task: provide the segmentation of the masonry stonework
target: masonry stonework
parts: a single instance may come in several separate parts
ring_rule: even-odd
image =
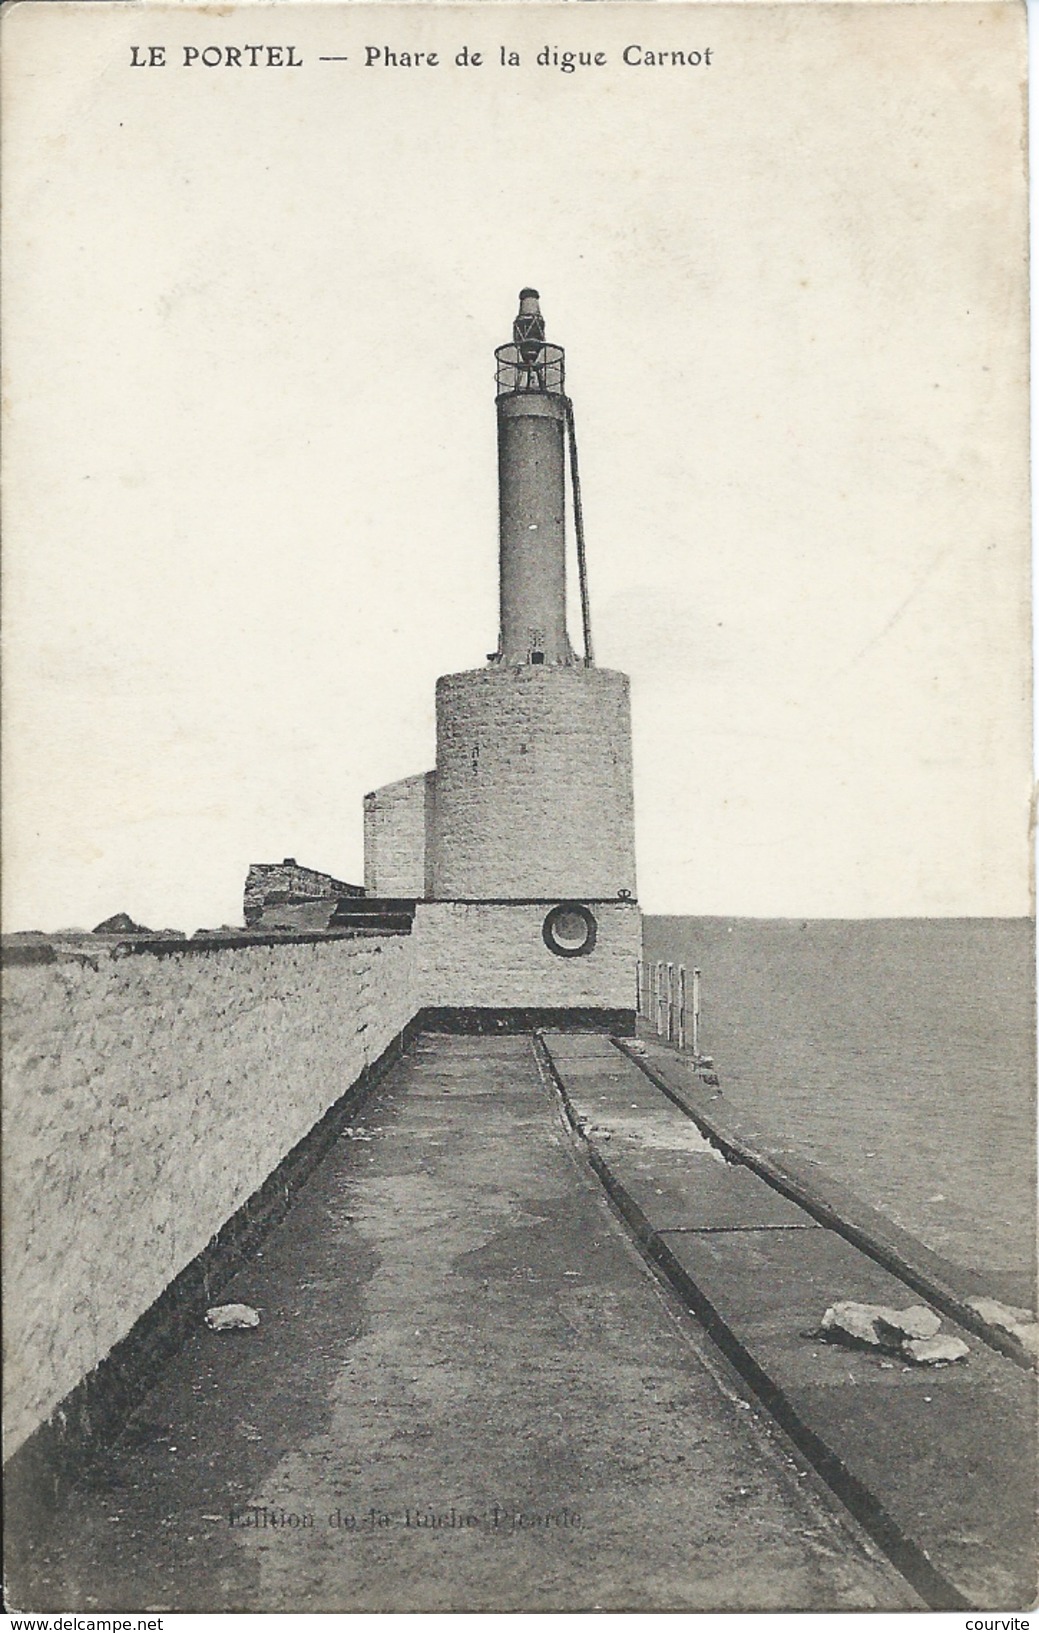
[[[419,904],[415,926],[423,1005],[430,1008],[634,1010],[636,967],[641,948],[641,915],[636,904],[614,901],[588,903],[597,923],[596,947],[586,956],[562,958],[548,950],[542,932],[544,920],[554,905],[553,901],[504,903],[454,901]]]
[[[4,1207],[4,1312],[6,1332],[17,1338],[7,1364],[5,1455],[10,1455],[112,1348],[290,1151],[416,1014],[417,976],[413,937],[141,955],[18,967],[4,970],[5,1119],[19,1133],[7,1150]]]
[[[427,771],[384,786],[364,796],[364,856],[365,888],[370,895],[388,897],[423,897],[432,893],[432,838],[436,773]]]
[[[636,894],[629,687],[626,675],[604,669],[532,666],[514,669],[493,668],[442,677],[437,686],[437,793],[434,836],[433,884],[435,898],[570,896],[616,897]]]

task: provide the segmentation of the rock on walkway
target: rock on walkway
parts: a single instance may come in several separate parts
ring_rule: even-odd
[[[529,1038],[425,1037],[385,1080],[358,1127],[336,1145],[262,1251],[219,1296],[260,1310],[260,1327],[216,1334],[200,1327],[136,1414],[120,1442],[11,1572],[12,1601],[23,1610],[282,1610],[885,1609],[918,1605],[900,1578],[867,1548],[723,1376],[704,1338],[649,1274],[572,1144],[553,1089],[540,1077]]]

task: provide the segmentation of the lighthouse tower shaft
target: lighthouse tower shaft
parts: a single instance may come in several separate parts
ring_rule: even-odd
[[[547,344],[536,291],[524,289],[513,329],[513,344],[498,348],[497,405],[500,538],[500,634],[497,661],[505,665],[570,665],[576,661],[566,629],[565,443],[567,420],[562,348]]]
[[[505,665],[532,664],[560,665],[575,661],[566,630],[564,400],[556,394],[524,392],[498,398],[500,529],[500,659]]]

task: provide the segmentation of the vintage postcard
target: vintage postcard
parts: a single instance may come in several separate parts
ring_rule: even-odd
[[[527,1611],[1022,1611],[1035,1602],[1035,1180],[1025,10],[1016,4],[141,4],[56,2],[3,13],[5,469],[4,1235],[6,1608],[155,1625],[174,1612]]]

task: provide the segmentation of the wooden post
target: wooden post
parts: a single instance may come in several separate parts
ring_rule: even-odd
[[[674,966],[670,961],[667,965],[667,1018],[666,1037],[668,1043],[672,1043],[674,1039],[675,984],[674,979]]]
[[[684,965],[679,965],[678,970],[678,1050],[684,1050],[686,1046],[686,973]]]
[[[695,967],[692,973],[692,1051],[695,1056],[700,1054],[700,1020],[701,1008],[700,1004],[701,988],[701,971]]]
[[[658,1036],[664,1036],[664,994],[663,990],[664,972],[663,963],[658,961],[655,966],[656,1024],[656,1031]]]
[[[636,959],[636,1013],[640,1018],[644,1016],[643,996],[644,964],[642,959]]]

